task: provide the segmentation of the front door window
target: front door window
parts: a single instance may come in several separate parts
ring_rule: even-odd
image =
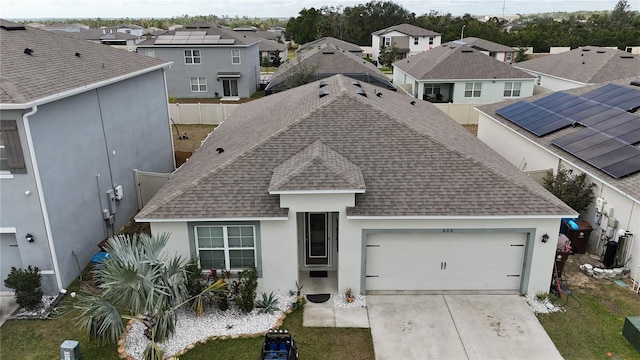
[[[306,225],[305,244],[305,257],[306,265],[329,265],[329,241],[328,213],[307,213],[305,224]]]

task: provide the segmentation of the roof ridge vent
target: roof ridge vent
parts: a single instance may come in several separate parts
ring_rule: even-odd
[[[319,98],[321,98],[329,95],[330,94],[328,89],[322,89],[319,94]]]
[[[600,54],[606,53],[606,51],[604,50],[597,50],[596,52]]]
[[[621,55],[620,58],[625,59],[633,59],[634,57],[634,55]]]
[[[367,96],[366,92],[362,89],[357,89],[356,92],[357,94],[362,96],[367,97]]]
[[[470,49],[462,49],[461,52],[464,53],[471,53],[474,51]]]
[[[17,24],[15,25],[0,25],[0,29],[1,28],[8,31],[25,30],[26,30],[26,27],[23,25]]]
[[[350,83],[353,85],[357,87],[361,87],[361,85],[359,81],[355,80],[354,80]]]
[[[323,49],[322,54],[333,54],[336,53],[332,50],[324,50]]]
[[[325,80],[321,80],[319,84],[319,88],[321,88],[327,86],[328,86],[328,81]]]

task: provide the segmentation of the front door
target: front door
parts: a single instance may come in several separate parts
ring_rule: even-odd
[[[330,247],[329,234],[328,213],[307,213],[305,220],[305,265],[310,265],[325,266],[330,265]]]

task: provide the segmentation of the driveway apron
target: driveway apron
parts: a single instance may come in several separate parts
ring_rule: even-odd
[[[408,359],[562,359],[557,349],[523,298],[515,295],[367,295],[368,309],[375,354],[377,360]]]

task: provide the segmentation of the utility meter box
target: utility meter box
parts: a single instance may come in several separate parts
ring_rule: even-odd
[[[633,346],[636,350],[640,352],[640,316],[629,316],[625,318],[623,327],[622,334]]]
[[[79,342],[72,340],[65,340],[60,347],[60,360],[80,360],[80,355]]]

